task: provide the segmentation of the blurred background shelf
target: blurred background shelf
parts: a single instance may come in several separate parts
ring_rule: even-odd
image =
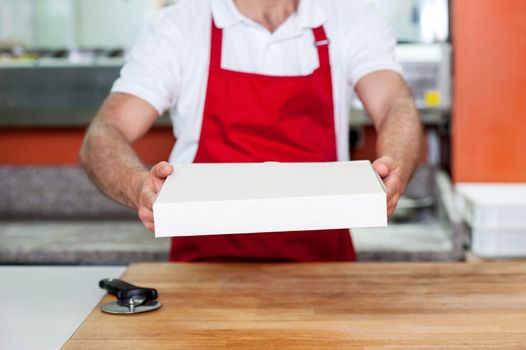
[[[0,167],[0,191],[4,200],[0,202],[0,264],[87,264],[91,265],[120,264],[142,261],[167,261],[170,243],[168,239],[154,239],[138,220],[135,212],[117,205],[99,193],[80,168],[71,166],[47,167]],[[456,261],[463,260],[465,236],[464,227],[455,211],[451,202],[453,197],[451,184],[448,177],[442,171],[422,166],[409,186],[406,195],[414,200],[431,199],[431,203],[420,208],[408,204],[400,206],[387,228],[355,230],[353,234],[360,261]]]
[[[118,76],[124,61],[124,57],[111,57],[115,52],[85,50],[77,52],[63,51],[64,58],[49,58],[27,61],[0,63],[0,127],[43,127],[58,126],[63,127],[86,126],[93,117],[110,90],[113,83]],[[413,91],[417,105],[421,111],[422,121],[427,125],[443,125],[449,121],[451,110],[451,48],[448,43],[441,44],[399,44],[397,50],[397,55],[403,67],[405,77]],[[354,127],[371,125],[371,121],[363,109],[359,101],[355,97],[349,124]],[[167,114],[158,121],[158,125],[169,125],[170,121]]]

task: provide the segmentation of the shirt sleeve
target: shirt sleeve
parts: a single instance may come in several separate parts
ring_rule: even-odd
[[[396,37],[393,31],[385,19],[374,4],[367,2],[363,7],[355,28],[351,32],[347,48],[347,73],[347,79],[350,84],[354,86],[365,76],[371,73],[382,70],[391,70],[401,74],[402,68],[395,58]]]
[[[180,66],[182,52],[178,33],[170,18],[170,12],[163,10],[152,16],[127,56],[125,64],[121,70],[119,78],[115,81],[111,91],[131,94],[142,99],[155,108],[160,115],[176,104],[181,82]]]

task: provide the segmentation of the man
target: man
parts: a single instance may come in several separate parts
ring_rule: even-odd
[[[92,179],[106,195],[118,202],[137,209],[139,217],[147,228],[153,232],[152,203],[164,180],[173,170],[169,163],[162,162],[147,170],[130,146],[148,131],[157,118],[166,110],[170,110],[177,142],[170,157],[170,163],[209,162],[259,162],[263,161],[304,162],[348,160],[348,123],[349,97],[354,88],[372,118],[378,134],[376,170],[384,180],[388,193],[388,213],[392,213],[416,166],[421,154],[422,132],[418,114],[409,90],[400,74],[400,68],[393,59],[394,37],[374,7],[364,0],[186,0],[155,15],[134,47],[112,91],[89,128],[80,155],[81,162]],[[268,261],[352,261],[356,258],[348,230],[270,233],[173,238],[171,261],[231,260]]]

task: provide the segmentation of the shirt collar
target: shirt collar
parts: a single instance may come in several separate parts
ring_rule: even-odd
[[[320,0],[300,0],[297,12],[298,17],[300,25],[304,28],[316,28],[320,26],[326,22],[327,18],[326,14],[324,10],[320,4]]]
[[[239,12],[233,0],[211,0],[212,15],[216,24],[219,28],[226,28],[242,22],[250,21]],[[300,0],[297,12],[296,13],[299,25],[303,28],[315,28],[321,26],[326,20],[326,15],[319,3],[320,0]]]

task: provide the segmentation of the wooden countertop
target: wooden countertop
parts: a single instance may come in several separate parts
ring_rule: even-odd
[[[66,344],[63,349],[351,349],[376,350],[385,349],[526,349],[526,264],[514,262],[500,263],[458,264],[231,264],[149,264],[131,265],[122,277],[131,283],[158,288],[163,308],[154,312],[129,316],[104,315],[97,307]],[[102,302],[109,302],[113,298],[106,296]]]

